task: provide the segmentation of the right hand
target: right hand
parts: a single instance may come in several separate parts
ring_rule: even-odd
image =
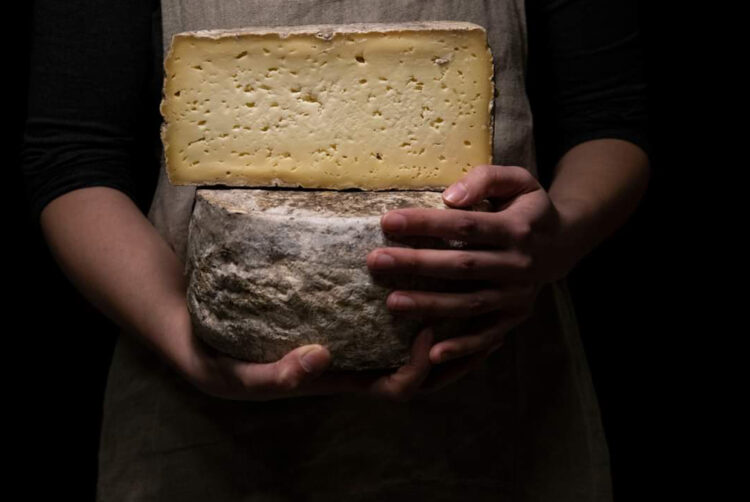
[[[346,371],[326,373],[331,361],[329,350],[320,345],[304,345],[293,350],[277,361],[270,363],[250,363],[223,354],[210,347],[194,335],[189,319],[185,322],[185,311],[182,316],[183,322],[172,324],[180,331],[169,338],[179,345],[167,359],[191,383],[200,390],[210,395],[224,399],[262,401],[301,396],[343,393],[360,393],[383,399],[403,402],[411,400],[418,392],[421,385],[427,377],[432,366],[429,355],[433,340],[432,329],[422,329],[413,342],[410,361],[396,370],[368,371]]]

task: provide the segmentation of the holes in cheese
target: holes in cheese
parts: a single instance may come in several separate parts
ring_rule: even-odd
[[[423,23],[335,25],[215,30],[176,34],[165,61],[165,84],[161,110],[164,119],[162,137],[169,180],[175,185],[289,186],[313,188],[384,190],[391,189],[442,189],[459,178],[473,166],[492,162],[493,61],[483,27],[461,22],[431,22]]]

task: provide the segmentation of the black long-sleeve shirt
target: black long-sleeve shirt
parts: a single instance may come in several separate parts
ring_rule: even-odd
[[[35,0],[28,113],[21,156],[26,191],[34,222],[48,202],[65,193],[83,187],[108,186],[126,193],[145,211],[148,206],[158,172],[159,126],[161,120],[158,110],[163,74],[159,1],[112,2],[104,0]],[[634,1],[622,0],[526,0],[529,58],[527,87],[534,116],[541,182],[550,174],[543,170],[576,144],[596,138],[617,138],[631,141],[647,151],[645,83]]]

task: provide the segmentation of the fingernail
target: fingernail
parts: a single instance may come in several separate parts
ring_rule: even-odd
[[[375,257],[374,265],[379,268],[385,268],[392,267],[395,263],[394,258],[390,255],[386,253],[380,253]]]
[[[403,230],[406,226],[406,218],[398,213],[387,213],[383,218],[383,226],[386,231],[398,231]]]
[[[456,182],[448,188],[444,194],[445,199],[454,204],[460,203],[466,196],[468,192],[465,186],[462,182]]]
[[[390,299],[390,303],[392,308],[399,309],[410,309],[415,307],[416,305],[415,301],[407,295],[392,295]]]
[[[323,365],[323,359],[321,356],[323,353],[323,348],[319,345],[317,345],[312,347],[302,354],[301,357],[300,362],[305,371],[309,373],[313,373],[315,371],[321,366]]]

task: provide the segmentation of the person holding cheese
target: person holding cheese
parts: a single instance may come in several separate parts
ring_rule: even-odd
[[[646,189],[649,175],[642,76],[639,70],[637,27],[627,2],[501,0],[495,1],[292,0],[235,2],[184,0],[112,5],[82,0],[73,3],[37,2],[29,111],[23,157],[32,209],[61,268],[88,299],[122,328],[110,373],[104,411],[98,492],[99,500],[269,500],[357,498],[361,500],[424,498],[447,500],[611,500],[608,458],[598,410],[563,280],[576,263],[629,217]],[[164,184],[163,171],[148,218],[135,203],[130,149],[142,126],[141,103],[154,103],[148,84],[151,69],[162,61],[152,42],[166,49],[172,34],[199,29],[438,20],[470,21],[486,27],[493,53],[501,56],[496,75],[503,84],[493,120],[511,134],[494,145],[494,165],[477,165],[442,193],[448,210],[409,208],[386,212],[381,222],[384,233],[459,239],[482,248],[459,251],[397,248],[376,248],[366,257],[368,268],[379,273],[416,274],[446,279],[482,278],[495,286],[465,293],[393,291],[386,301],[392,311],[429,317],[485,316],[485,329],[435,343],[429,325],[415,337],[410,361],[396,371],[347,377],[326,372],[332,357],[323,345],[302,346],[272,364],[247,363],[211,350],[192,335],[180,250],[186,236],[170,224],[185,220],[192,198]],[[530,27],[536,21],[541,49],[554,52],[551,89],[559,153],[551,185],[545,189],[536,176],[531,108],[524,88],[527,51],[527,12]],[[465,211],[483,199],[494,200],[495,212]]]

